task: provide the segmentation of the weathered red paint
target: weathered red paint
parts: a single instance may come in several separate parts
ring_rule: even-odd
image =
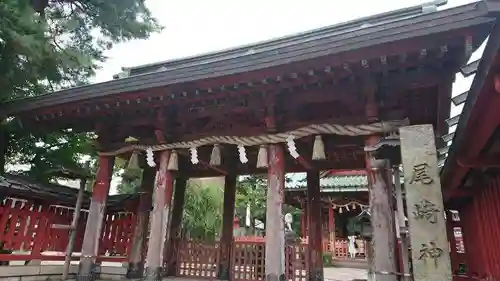
[[[460,209],[460,213],[465,250],[469,280],[476,275],[482,278],[490,277],[493,280],[500,280],[500,274],[500,242],[498,230],[500,228],[500,178],[497,177],[480,184],[475,184],[476,195]]]
[[[328,228],[330,236],[329,239],[330,244],[330,248],[333,253],[335,253],[335,242],[336,238],[335,227],[335,217],[333,209],[333,206],[328,206]]]
[[[277,144],[273,144],[268,146],[269,152],[268,182],[267,201],[266,224],[265,266],[266,270],[266,280],[271,281],[277,281],[284,277],[285,263],[284,250],[285,246],[284,235],[284,223],[282,211],[283,199],[283,194],[285,179],[284,159],[283,148]]]
[[[172,172],[167,170],[167,167],[170,156],[170,151],[163,151],[159,154],[160,162],[159,169],[157,173],[155,187],[153,203],[153,209],[151,213],[151,222],[150,233],[154,233],[157,235],[150,235],[148,242],[148,246],[146,262],[146,278],[153,280],[160,280],[161,268],[163,263],[163,259],[165,248],[169,244],[164,242],[169,240],[169,230],[168,228],[170,216],[170,207],[172,199],[174,177]]]
[[[98,255],[99,245],[101,238],[106,203],[113,171],[114,157],[110,156],[100,156],[98,169],[96,174],[96,178],[92,193],[91,203],[89,209],[83,243],[81,252],[82,254],[80,261],[79,271],[78,275],[85,278],[91,274]]]

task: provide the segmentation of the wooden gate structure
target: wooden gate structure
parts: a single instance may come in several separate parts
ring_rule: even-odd
[[[34,134],[71,128],[74,132],[93,131],[98,135],[96,148],[99,153],[99,166],[87,209],[88,213],[82,240],[78,280],[94,279],[93,270],[103,249],[128,250],[129,277],[143,276],[148,280],[159,280],[166,274],[212,279],[251,280],[323,280],[322,229],[321,220],[323,203],[319,186],[320,171],[341,169],[354,170],[366,169],[368,173],[372,234],[365,238],[373,242],[367,247],[371,279],[392,281],[409,275],[409,261],[413,264],[413,280],[450,280],[451,276],[442,215],[442,203],[435,151],[446,146],[444,142],[434,143],[434,135],[445,136],[448,130],[445,121],[449,116],[452,85],[455,75],[490,33],[490,45],[500,40],[495,25],[500,8],[497,1],[489,0],[440,11],[431,3],[261,43],[195,57],[124,69],[124,73],[112,81],[63,90],[42,96],[8,102],[0,105],[1,117],[13,117]],[[225,176],[223,226],[218,243],[180,241],[180,221],[187,178]],[[143,187],[155,192],[142,191],[138,199],[130,245],[117,247],[128,239],[101,240],[101,233],[121,233],[130,226],[120,229],[103,222],[110,220],[106,206],[115,156],[128,159],[135,154],[144,159]],[[236,182],[238,175],[268,174],[266,233],[263,243],[234,242],[232,231]],[[487,133],[478,141],[479,132],[492,131],[498,123],[489,122],[490,127],[477,126],[480,120],[498,120],[493,103],[477,96],[475,112],[467,113],[461,133],[458,151],[467,151],[465,158],[447,157],[452,166],[443,171],[443,183],[450,193],[446,200],[453,197],[465,174],[477,166],[476,158],[487,143]],[[492,201],[497,181],[471,176],[473,186],[485,186],[470,205],[460,205],[461,218],[469,224],[463,226],[466,252],[473,238],[468,239],[467,230],[494,236],[481,240],[489,245],[480,250],[482,263],[466,260],[479,272],[495,276],[499,262],[494,246],[499,242],[493,231],[498,224],[475,219],[498,211]],[[286,241],[283,213],[285,173],[307,172],[307,245]],[[497,60],[491,56],[482,58],[474,87],[481,83],[486,96],[498,94],[491,91],[492,72],[484,69]],[[23,237],[23,243],[16,240],[15,245],[29,245],[28,238],[11,229],[7,237]],[[403,186],[398,182],[401,162],[405,165]],[[412,256],[408,255],[407,229],[410,234]],[[397,195],[397,208],[391,199],[392,187]],[[26,205],[18,207],[14,204],[16,212],[28,212]],[[401,152],[398,144],[401,131]],[[474,150],[466,149],[475,143]],[[60,219],[67,215],[58,213]]]

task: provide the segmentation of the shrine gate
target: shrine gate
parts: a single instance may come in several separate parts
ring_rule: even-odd
[[[450,111],[451,88],[455,75],[494,28],[499,9],[497,1],[490,0],[442,10],[430,3],[266,42],[200,56],[127,69],[114,80],[60,91],[42,96],[13,101],[0,105],[1,116],[13,117],[34,134],[70,129],[75,132],[95,132],[99,163],[82,240],[77,280],[92,280],[98,277],[95,270],[99,263],[103,230],[106,226],[108,196],[115,158],[140,159],[145,191],[140,193],[135,214],[135,226],[128,255],[128,276],[160,281],[163,276],[232,280],[323,280],[320,170],[367,170],[372,232],[366,238],[371,244],[368,248],[369,279],[389,281],[412,276],[414,280],[451,280],[453,271],[451,267],[436,149],[445,147],[445,142],[434,140],[447,134],[446,120]],[[179,230],[187,179],[192,178],[225,176],[223,225],[218,242],[192,241],[181,238]],[[237,176],[266,173],[268,179],[265,241],[258,243],[244,243],[233,240],[234,205]],[[285,173],[307,172],[307,246],[293,239],[285,231],[282,209],[284,201]],[[404,186],[399,182],[401,173],[404,179]]]

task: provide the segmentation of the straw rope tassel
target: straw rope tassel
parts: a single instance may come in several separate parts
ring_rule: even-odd
[[[267,168],[268,166],[268,155],[267,146],[265,145],[261,145],[258,152],[257,162],[256,167],[259,168]]]
[[[139,164],[139,155],[138,151],[133,151],[128,163],[127,169],[135,170],[140,169]]]
[[[167,170],[172,171],[178,171],[178,155],[176,151],[174,150],[172,150],[170,154],[169,161],[167,166]]]
[[[312,160],[322,160],[326,159],[325,149],[323,141],[321,135],[316,135],[315,138],[313,146]]]
[[[216,166],[221,165],[221,153],[220,148],[218,144],[214,144],[211,154],[210,161],[210,165],[212,165]]]

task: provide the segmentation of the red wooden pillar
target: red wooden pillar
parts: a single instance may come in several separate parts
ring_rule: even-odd
[[[100,156],[94,185],[92,191],[92,195],[82,247],[79,269],[77,280],[93,280],[95,277],[94,272],[101,234],[107,198],[108,196],[113,170],[114,162],[114,156]]]
[[[285,262],[285,258],[284,251],[285,247],[284,230],[284,223],[282,211],[283,199],[283,193],[285,181],[285,161],[282,147],[277,144],[271,144],[268,149],[269,151],[268,155],[269,159],[268,176],[267,202],[266,219],[266,234],[265,257],[266,281],[275,281],[284,280]]]
[[[171,276],[175,275],[177,264],[177,246],[181,238],[181,227],[184,204],[188,178],[184,174],[179,174],[175,181],[175,191],[174,193],[172,213],[171,220],[172,218],[170,229],[170,240],[169,244],[167,248],[170,249],[167,257],[163,258],[167,263],[167,275]]]
[[[151,226],[150,231],[151,235],[149,236],[146,263],[145,280],[152,281],[160,281],[162,277],[161,272],[165,244],[164,241],[169,239],[168,231],[170,206],[172,198],[174,177],[172,172],[167,170],[168,163],[170,156],[170,150],[159,152],[160,162],[159,169],[156,176],[155,187],[153,202],[153,209],[151,213]]]
[[[397,268],[397,264],[395,252],[396,242],[394,219],[394,212],[391,204],[392,196],[388,195],[392,193],[392,189],[387,185],[386,178],[387,161],[371,159],[370,155],[367,155],[367,166],[369,170],[368,176],[370,188],[370,209],[372,230],[371,247],[368,257],[369,263],[369,280],[392,281],[396,281],[396,276],[391,274],[384,274],[381,272],[396,272]],[[375,138],[368,138],[367,144],[372,145]]]
[[[128,258],[128,263],[127,278],[138,278],[142,277],[144,270],[145,249],[147,244],[147,240],[149,221],[149,215],[151,208],[152,194],[156,170],[148,166],[144,168],[140,189],[139,202],[136,214],[136,221],[132,239],[132,242],[130,254]]]
[[[333,209],[333,204],[332,206],[328,206],[328,224],[330,243],[330,247],[333,259],[335,256],[335,242],[336,236],[335,217]]]
[[[230,256],[231,246],[233,239],[233,228],[235,209],[236,183],[236,174],[233,173],[226,175],[225,180],[224,194],[223,213],[223,218],[222,233],[220,241],[220,261],[219,280],[230,280],[230,265],[231,267]]]
[[[315,281],[320,281],[324,279],[323,274],[322,232],[321,205],[320,182],[319,173],[318,171],[309,171],[307,174],[307,185],[308,193],[307,191],[308,209],[308,215],[310,223],[308,231],[308,243],[309,267],[310,280]]]

